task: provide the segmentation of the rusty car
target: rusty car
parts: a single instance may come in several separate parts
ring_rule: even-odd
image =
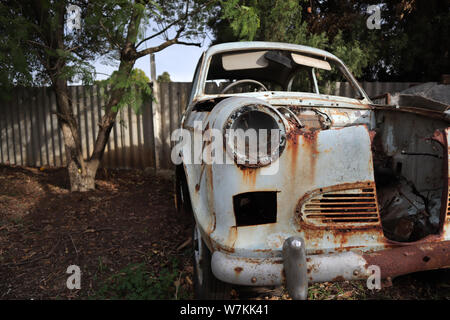
[[[306,299],[309,284],[319,282],[368,279],[379,270],[381,279],[388,281],[400,275],[426,270],[448,268],[450,263],[449,143],[450,139],[449,120],[444,109],[419,105],[403,106],[373,103],[341,59],[326,51],[301,45],[270,42],[238,42],[213,45],[200,57],[194,76],[192,92],[180,126],[186,131],[201,135],[213,127],[221,132],[227,144],[226,130],[230,128],[279,130],[279,140],[269,147],[277,152],[250,164],[250,149],[247,145],[239,149],[233,144],[222,156],[228,160],[225,164],[186,161],[188,153],[179,151],[179,162],[176,166],[176,202],[180,211],[191,213],[195,220],[193,253],[195,294],[196,298],[229,298],[229,286],[285,286],[293,299]],[[336,90],[336,86],[346,84],[346,90]],[[200,147],[202,152],[208,145],[204,142]]]

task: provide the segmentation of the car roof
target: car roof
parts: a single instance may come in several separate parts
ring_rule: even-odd
[[[322,56],[343,63],[340,59],[334,55],[324,50],[302,45],[279,42],[253,41],[242,41],[240,42],[232,42],[217,44],[212,46],[206,50],[206,55],[211,56],[221,52],[234,51],[248,50],[257,49],[270,49],[281,50],[296,51],[316,55]]]

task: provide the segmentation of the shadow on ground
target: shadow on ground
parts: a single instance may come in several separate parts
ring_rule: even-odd
[[[69,193],[68,180],[64,169],[43,169],[0,166],[0,299],[25,299],[90,298],[127,298],[126,286],[136,290],[147,290],[150,284],[139,282],[148,278],[159,279],[162,270],[165,277],[163,281],[172,281],[166,293],[157,292],[149,297],[162,298],[189,297],[191,281],[185,277],[193,271],[190,265],[190,246],[177,250],[190,236],[190,220],[179,216],[174,209],[173,185],[171,176],[158,176],[137,171],[100,170],[97,179],[97,190],[85,193]],[[69,265],[78,265],[82,271],[81,290],[67,290],[66,281],[69,276],[66,272]],[[122,280],[113,276],[129,270],[131,279]],[[121,291],[110,295],[101,288]],[[119,287],[121,280],[125,289]],[[139,272],[144,274],[139,278]]]

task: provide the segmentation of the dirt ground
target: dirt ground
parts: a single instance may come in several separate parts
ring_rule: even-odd
[[[174,207],[173,186],[173,174],[156,175],[151,172],[120,170],[99,170],[96,190],[88,193],[69,193],[68,188],[68,178],[64,169],[32,168],[5,166],[0,167],[0,299],[192,299],[191,229],[193,221],[188,217],[179,216]],[[437,271],[406,276],[395,279],[391,287],[373,292],[365,288],[364,282],[348,282],[315,284],[310,287],[309,294],[310,299],[450,299],[450,278],[447,271]],[[260,290],[256,292],[234,287],[233,298],[258,299],[277,299],[288,298],[283,290]],[[68,290],[66,283],[69,276],[66,272],[69,265],[78,265],[81,271],[81,289]]]

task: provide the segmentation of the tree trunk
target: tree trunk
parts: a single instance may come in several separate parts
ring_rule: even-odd
[[[112,89],[109,99],[105,107],[105,114],[99,122],[99,129],[92,154],[88,159],[84,159],[82,151],[79,127],[72,111],[67,83],[62,71],[66,63],[65,58],[60,57],[49,59],[49,72],[55,92],[57,103],[57,112],[59,125],[62,131],[66,154],[68,174],[70,181],[70,190],[83,192],[95,189],[95,178],[97,170],[102,159],[104,151],[117,115],[117,110],[115,107],[121,100],[126,90],[122,87]],[[128,27],[127,41],[121,52],[121,60],[118,71],[120,82],[129,79],[135,62],[137,58],[134,44],[137,34],[141,17],[135,12]],[[64,50],[64,20],[62,16],[57,35],[56,48],[60,50]]]
[[[58,54],[54,54],[49,56],[45,64],[44,63],[51,81],[56,98],[57,115],[59,127],[62,132],[65,149],[67,165],[71,191],[86,191],[95,189],[95,177],[98,166],[98,161],[87,162],[83,157],[79,127],[76,119],[73,113],[71,104],[66,76],[64,76],[64,68],[66,67],[67,61],[65,57]],[[58,22],[56,26],[48,26],[47,31],[52,34],[46,34],[44,42],[47,41],[48,47],[54,50],[54,52],[66,50],[64,41],[65,9],[66,5],[62,2],[58,2],[57,11]],[[39,11],[43,10],[40,6]],[[48,23],[47,21],[42,23]]]
[[[95,178],[97,170],[102,159],[104,151],[117,115],[117,110],[113,109],[120,101],[124,93],[124,88],[112,89],[109,100],[105,107],[106,111],[99,124],[99,129],[92,154],[88,160],[83,158],[81,143],[80,133],[76,119],[72,111],[68,90],[67,81],[61,78],[53,78],[53,82],[57,103],[57,112],[59,124],[63,134],[63,139],[65,147],[68,173],[70,182],[70,190],[83,192],[95,189]],[[134,63],[134,59],[130,61],[122,61],[119,68],[119,72],[124,75],[125,79],[129,77],[131,73]]]
[[[105,148],[116,119],[118,110],[112,107],[117,106],[121,100],[125,92],[124,88],[116,88],[111,91],[108,102],[105,106],[105,113],[99,123],[99,129],[96,140],[94,145],[94,149],[90,158],[90,162],[94,162],[98,163],[102,160]],[[124,61],[122,60],[119,67],[118,74],[124,75],[118,79],[128,79],[132,71],[135,61],[133,58],[131,61]]]
[[[95,189],[95,177],[100,162],[97,160],[86,161],[83,157],[80,137],[77,123],[69,102],[68,88],[65,80],[61,79],[54,79],[54,87],[57,103],[57,112],[59,125],[62,131],[66,154],[68,172],[71,191],[79,191],[83,192]]]
[[[67,166],[70,182],[70,188],[72,192],[75,191],[83,192],[95,189],[95,178],[98,166],[93,165],[93,163],[85,163],[85,170],[83,171],[78,168],[77,164],[73,161],[69,161]]]
[[[74,161],[69,161],[67,166],[70,182],[70,187],[72,192],[75,191],[83,192],[95,189],[95,181],[96,173],[98,169],[99,165],[99,161],[93,160],[87,162],[85,161],[84,165],[85,169],[82,171]]]

